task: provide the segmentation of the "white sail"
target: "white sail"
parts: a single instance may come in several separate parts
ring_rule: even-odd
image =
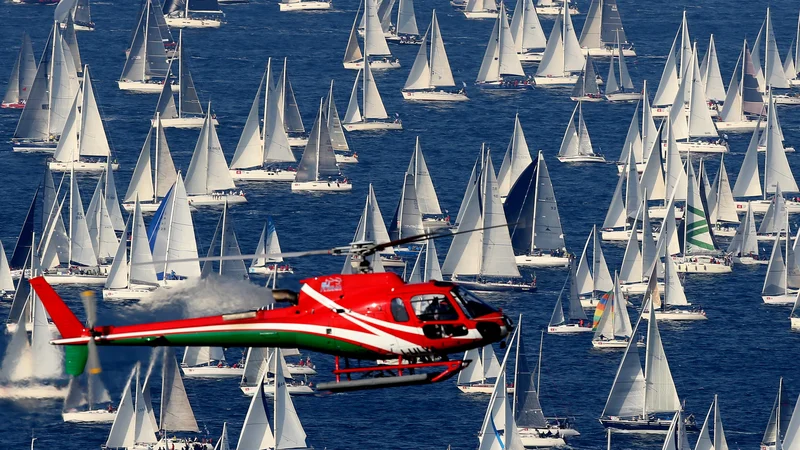
[[[643,373],[636,341],[634,337],[641,319],[637,324],[632,334],[618,369],[603,411],[602,416],[610,416],[629,417],[641,415],[644,411],[646,382]],[[618,306],[624,308],[624,301]]]
[[[11,271],[9,265],[8,260],[3,247],[2,242],[0,242],[0,292],[4,291],[9,292],[16,290],[14,284],[12,277]]]
[[[667,128],[666,170],[665,171],[666,191],[668,196],[674,197],[676,201],[681,201],[686,200],[687,186],[687,177],[672,130],[671,122],[667,121]]]
[[[640,187],[646,195],[645,200],[651,201],[654,200],[666,200],[667,196],[667,191],[663,167],[662,153],[659,148],[655,148],[654,151],[650,152],[650,156],[647,160],[645,167],[640,180]],[[660,142],[655,142],[656,146],[660,146]]]
[[[334,81],[332,80],[326,100],[327,107],[325,112],[325,116],[327,120],[328,130],[330,136],[333,149],[339,151],[349,151],[349,147],[334,99],[333,90]]]
[[[641,104],[641,99],[637,104],[636,108],[630,122],[624,143],[619,157],[618,162],[624,164],[628,162],[630,150],[634,152],[635,159],[638,161],[643,161],[644,159],[642,135],[641,136],[638,116]]]
[[[576,279],[574,283],[580,294],[591,293],[594,291],[594,281],[589,268],[588,255],[588,250],[590,242],[594,242],[595,227],[594,226],[587,239],[580,257],[578,265],[575,274]]]
[[[680,279],[674,262],[668,254],[664,259],[664,282],[665,286],[664,291],[664,304],[670,306],[682,306],[689,305]]]
[[[724,162],[723,156],[720,161],[720,167],[711,190],[714,195],[713,208],[711,214],[712,223],[719,221],[731,223],[739,223],[739,219],[733,194],[731,189],[728,175]],[[708,203],[712,203],[710,198]]]
[[[523,171],[533,162],[530,153],[519,118],[519,114],[516,114],[513,134],[506,151],[497,177],[498,181],[498,188],[501,197],[506,197],[511,188],[516,182]]]
[[[265,77],[264,125],[262,131],[263,163],[295,162],[296,160],[291,148],[287,132],[286,110],[288,103],[284,99],[284,92],[288,92],[283,76],[277,83],[278,87],[272,88],[272,80],[271,57],[267,65]],[[296,109],[296,101],[295,106],[294,115],[297,128],[303,130],[302,121],[298,119],[300,111]]]
[[[31,353],[32,357],[35,361],[33,368],[33,378],[46,380],[59,378],[63,370],[63,355],[61,349],[49,343],[54,338],[48,324],[48,317],[46,312],[44,306],[38,296],[34,294],[30,297],[32,312]],[[25,329],[24,323],[18,325]]]
[[[362,70],[358,70],[348,103],[348,107],[345,114],[343,122],[346,123],[355,123],[363,121],[363,116],[362,116],[358,100],[358,90],[359,82]]]
[[[419,34],[415,16],[413,0],[400,0],[398,8],[397,21],[396,30],[398,34],[417,35]]]
[[[132,384],[134,377],[138,376],[139,363],[137,363],[128,378],[126,385],[122,392],[122,397],[116,411],[116,414],[110,430],[109,436],[105,444],[109,448],[132,448],[135,442],[136,414],[134,408],[134,399],[131,393]]]
[[[157,427],[151,417],[152,411],[152,407],[149,396],[145,396],[139,382],[139,377],[137,376],[135,388],[135,396],[134,441],[138,444],[155,444],[159,441],[156,435],[156,431]]]
[[[496,82],[502,80],[504,76],[523,76],[525,75],[516,51],[514,40],[511,33],[505,9],[504,3],[501,3],[500,10],[489,40],[478,75],[477,81],[482,82]]]
[[[97,266],[97,261],[96,254],[93,247],[87,221],[84,210],[76,178],[73,173],[71,177],[70,195],[69,246],[70,263],[75,263],[87,266]]]
[[[284,371],[281,364],[277,364],[275,375],[274,414],[274,430],[275,450],[283,449],[306,448],[306,434],[301,423],[289,394],[286,384]],[[280,348],[275,348],[275,359],[284,360]]]
[[[442,213],[438,198],[419,143],[419,137],[417,137],[414,153],[408,167],[407,172],[412,174],[414,177],[418,206],[421,214],[426,214],[437,215]]]
[[[388,117],[377,86],[374,79],[370,66],[367,64],[364,69],[363,106],[363,114],[365,119],[387,119]]]
[[[508,397],[506,393],[506,369],[509,356],[512,348],[509,346],[502,363],[491,395],[490,400],[479,435],[479,450],[524,450]]]
[[[259,117],[260,101],[261,94],[264,87],[266,75],[262,78],[249,112],[233,157],[231,161],[230,169],[236,169],[258,167],[262,165],[264,161],[264,146],[261,137],[261,130]]]
[[[705,94],[708,99],[717,102],[722,102],[726,100],[726,94],[719,66],[713,34],[711,34],[710,39],[709,46],[700,69],[703,83],[705,86]]]
[[[689,100],[688,131],[689,136],[694,137],[717,137],[718,134],[708,107],[708,100],[705,93],[705,87],[701,77],[700,70],[697,59],[696,47],[692,58],[691,89],[691,96]],[[689,77],[690,73],[685,75]]]
[[[172,348],[164,350],[162,368],[162,385],[160,419],[160,429],[168,432],[179,431],[199,431],[185,388],[174,352]]]
[[[523,0],[516,3],[510,26],[510,29],[517,53],[522,53],[530,49],[542,49],[546,47],[546,38],[533,2],[533,0]]]
[[[392,55],[387,44],[378,14],[378,7],[377,0],[365,0],[365,10],[364,14],[366,18],[364,41],[365,43],[365,55]]]
[[[198,257],[194,228],[187,196],[182,177],[178,174],[178,178],[172,189],[163,200],[159,209],[150,225],[149,239],[153,253],[153,260],[161,262],[155,267],[160,280],[174,271],[176,275],[191,278],[199,278],[201,274],[199,263],[195,261],[170,263],[169,260],[193,259]]]
[[[787,293],[787,284],[786,267],[781,250],[781,237],[779,233],[775,237],[772,251],[768,266],[767,271],[762,289],[762,295],[783,295]]]
[[[562,32],[563,28],[563,20],[560,14],[556,19],[550,34],[547,39],[547,43],[543,55],[536,72],[536,76],[563,76],[565,71],[564,69],[565,65],[564,44]]]
[[[465,384],[478,382],[484,380],[484,370],[480,351],[478,348],[474,348],[465,352],[463,359],[465,361],[472,361],[463,370],[459,372],[457,384]]]
[[[123,230],[110,270],[104,286],[107,289],[122,289],[128,286],[129,270],[127,250],[128,242],[128,225]]]
[[[153,263],[153,259],[141,208],[137,200],[134,208],[134,212],[132,220],[132,225],[130,248],[130,263],[129,280],[130,284],[141,284],[153,286],[158,285],[158,279],[156,273],[156,269]]]
[[[229,441],[227,429],[227,422],[223,422],[223,429],[220,438],[215,445],[214,450],[230,450],[230,446]]]
[[[187,194],[192,195],[210,194],[220,190],[232,189],[236,187],[230,174],[211,115],[211,105],[209,102],[208,111],[187,172],[185,183]]]
[[[761,120],[760,119],[758,125],[754,130],[749,143],[748,147],[735,183],[732,191],[733,197],[753,197],[762,195],[762,190],[758,165],[758,145],[761,125],[760,127]]]
[[[653,305],[650,305],[650,316],[648,322],[647,342],[645,362],[645,392],[644,413],[670,412],[679,411],[681,406],[663,347]]]
[[[363,55],[357,39],[358,18],[361,11],[361,6],[363,2],[359,2],[358,9],[353,22],[348,40],[348,42],[343,60],[343,63],[349,63],[356,62],[363,59]]]
[[[430,31],[430,27],[426,32],[422,39],[421,44],[410,72],[403,89],[405,90],[424,89],[428,89],[432,87],[431,77],[432,73],[429,62],[428,53],[428,36]]]
[[[406,172],[404,176],[403,190],[391,224],[389,232],[396,239],[423,234],[424,230],[421,213],[418,204],[415,176],[411,173]]]
[[[366,242],[381,243],[390,242],[390,237],[384,222],[372,185],[370,183],[366,202],[353,241],[357,242],[361,241]],[[391,247],[383,251],[386,253],[395,253]]]
[[[620,280],[629,283],[634,283],[642,281],[643,262],[638,243],[636,227],[638,220],[634,220],[631,229],[632,231],[627,243],[619,276]]]
[[[766,19],[766,47],[764,67],[765,68],[764,75],[766,85],[773,88],[781,88],[785,89],[791,87],[782,66],[782,61],[778,49],[775,37],[774,29],[771,18],[771,9],[768,5]]]
[[[625,226],[627,222],[626,219],[627,218],[625,206],[622,196],[623,183],[627,177],[621,174],[618,178],[617,184],[610,204],[606,216],[602,225],[603,228],[617,228]],[[629,169],[626,164],[625,170],[624,168],[622,173],[627,173]]]
[[[680,28],[674,39],[666,60],[655,96],[653,100],[653,105],[658,106],[662,106],[671,105],[679,90],[679,79],[676,55],[676,47],[678,45],[678,38],[681,33]]]
[[[578,102],[575,107],[562,140],[560,150],[559,148],[558,156],[565,157],[574,157],[580,155],[580,136],[578,133],[575,123],[575,117],[581,107],[582,103]]]
[[[642,199],[642,195],[638,173],[636,168],[637,163],[631,151],[629,154],[629,161],[627,167],[625,200],[625,204],[627,216],[630,219],[638,217],[639,213],[639,209]]]
[[[764,176],[764,192],[768,194],[776,192],[778,185],[783,192],[796,192],[800,191],[794,177],[786,156],[774,101],[771,89],[769,96],[769,110],[767,120],[767,126],[764,132],[766,135],[766,158]]]
[[[242,427],[236,449],[239,450],[257,450],[270,448],[274,448],[275,444],[275,440],[269,418],[267,407],[268,402],[263,387],[267,375],[265,370],[259,378],[256,384],[258,388],[252,398]]]

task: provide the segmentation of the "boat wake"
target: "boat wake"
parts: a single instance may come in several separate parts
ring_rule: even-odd
[[[25,399],[62,399],[66,397],[67,391],[66,387],[61,387],[43,384],[9,384],[5,385],[0,385],[0,399],[8,399],[12,400]]]

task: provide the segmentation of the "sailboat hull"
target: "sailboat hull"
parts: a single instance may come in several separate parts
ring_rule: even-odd
[[[403,128],[401,122],[389,121],[369,121],[367,122],[360,122],[343,124],[344,129],[348,131],[369,131],[392,130],[402,130]]]
[[[664,311],[656,310],[655,315],[657,321],[699,321],[708,319],[704,311],[696,311],[680,310],[674,309],[676,310],[670,310]],[[647,311],[642,314],[642,320],[649,320],[649,315]]]
[[[116,417],[116,411],[111,412],[106,409],[94,409],[96,410],[67,412],[62,412],[62,418],[64,422],[71,423],[112,423]]]
[[[593,347],[599,349],[623,349],[627,348],[628,344],[628,340],[618,339],[611,340],[593,340],[592,343]]]
[[[351,164],[358,163],[358,157],[355,153],[351,154],[345,154],[335,153],[335,159],[336,163],[345,164]]]
[[[536,5],[536,13],[541,16],[557,16],[562,14],[562,6],[540,6]],[[578,8],[570,5],[569,10],[570,14],[573,15],[579,14]]]
[[[62,272],[58,272],[56,273],[46,273],[44,276],[45,280],[51,285],[105,285],[107,278],[107,274],[100,275],[72,274]]]
[[[563,325],[552,326],[548,326],[547,330],[548,334],[575,334],[587,332],[592,332],[593,330],[591,326],[581,326],[578,324],[561,324]]]
[[[658,219],[663,220],[666,216],[667,210],[667,206],[656,206],[648,208],[648,212],[651,219]],[[676,220],[679,220],[683,218],[683,210],[679,207],[674,207],[674,212]],[[639,236],[639,240],[641,241],[641,236]]]
[[[24,109],[25,103],[23,102],[17,102],[13,103],[7,102],[4,102],[0,103],[0,108],[13,109]]]
[[[569,75],[567,76],[544,76],[546,77],[535,76],[533,77],[534,81],[537,86],[552,86],[567,85],[571,86],[575,84],[578,79],[578,75]]]
[[[608,46],[604,47],[598,47],[590,48],[584,47],[581,49],[584,55],[589,55],[595,57],[605,57],[618,56],[619,53],[614,46]],[[633,57],[637,56],[636,51],[631,47],[627,48],[623,48],[622,51],[623,56],[628,57]],[[538,7],[537,10],[538,13]]]
[[[757,259],[752,256],[744,256],[740,257],[733,257],[733,261],[737,264],[748,265],[764,265],[768,264],[768,260]]]
[[[557,429],[549,430],[551,429],[543,430],[522,428],[518,428],[519,436],[522,443],[525,448],[557,448],[566,446],[565,440],[561,437],[557,437],[553,436],[547,437],[545,433],[549,432],[553,435],[560,431]]]
[[[651,112],[653,117],[664,117],[668,116],[671,108],[672,107],[668,105],[666,106],[651,107]],[[718,117],[719,112],[716,106],[709,106],[709,112],[712,117]],[[684,107],[684,109],[688,116],[689,110],[688,105]]]
[[[274,268],[276,264],[275,263],[271,263],[264,266],[252,266],[248,269],[248,273],[252,274],[261,275],[270,275],[275,272]],[[288,265],[285,264],[277,266],[277,273],[279,274],[294,273],[293,268]]]
[[[288,11],[320,10],[327,10],[331,8],[331,3],[326,1],[302,1],[294,3],[279,3],[279,11],[283,12]]]
[[[782,295],[762,295],[762,299],[765,304],[774,305],[794,305],[797,295],[797,291],[791,291],[787,293]]]
[[[636,296],[644,294],[647,291],[648,283],[647,281],[628,283],[620,283],[620,289],[623,294],[630,296]],[[664,285],[663,282],[658,282],[658,288],[663,292]]]
[[[469,99],[465,93],[461,92],[448,92],[440,90],[427,90],[411,91],[403,90],[402,92],[404,99],[418,101],[444,101],[453,102],[468,101]]]
[[[715,124],[718,130],[721,131],[733,133],[740,133],[751,132],[755,130],[759,120],[746,120],[744,121],[734,121],[730,122],[720,121],[716,121]]]
[[[572,101],[589,103],[597,102],[601,102],[605,100],[604,95],[603,97],[600,93],[595,95],[586,95],[581,97],[573,96],[569,97]]]
[[[794,147],[789,146],[785,146],[784,148],[784,152],[789,153],[794,152],[796,151]],[[767,151],[766,150],[766,146],[764,145],[758,145],[757,150],[757,151],[762,153]]]
[[[300,385],[292,384],[287,383],[287,389],[290,395],[312,395],[316,392],[309,386],[304,384]],[[258,388],[257,386],[240,386],[241,391],[247,396],[251,397],[254,395]],[[275,390],[274,383],[265,383],[263,386],[263,390],[266,395],[274,396]]]
[[[800,96],[796,95],[784,94],[773,95],[773,99],[775,102],[775,104],[786,105],[800,105]]]
[[[798,331],[800,331],[800,317],[792,317],[791,316],[790,321],[791,330]]]
[[[647,161],[645,160],[636,163],[636,169],[639,174],[643,173],[646,167],[646,165]],[[627,163],[623,163],[617,162],[616,164],[618,173],[621,173],[627,170]]]
[[[300,137],[294,136],[296,137],[289,136],[288,139],[289,145],[292,147],[304,147],[306,146],[308,142],[308,138],[306,137]]]
[[[564,163],[605,163],[606,161],[603,156],[595,155],[591,156],[587,155],[585,156],[558,156],[557,159]]]
[[[477,11],[473,12],[467,11],[461,11],[467,19],[496,19],[498,16],[498,11],[490,11]]]
[[[642,94],[638,92],[621,92],[619,93],[614,93],[606,94],[605,97],[608,101],[615,102],[631,102],[640,100],[642,98]]]
[[[160,206],[161,202],[159,201],[157,202],[139,203],[141,209],[143,213],[154,213]],[[129,212],[133,212],[135,205],[134,203],[123,203],[122,206],[125,211]]]
[[[189,117],[167,118],[161,117],[161,124],[163,128],[195,129],[200,129],[203,125],[205,117]],[[216,118],[212,118],[212,121],[215,126],[219,124]],[[151,119],[151,124],[154,128],[156,125],[154,119]]]
[[[12,151],[20,153],[45,153],[52,154],[56,152],[57,142],[37,142],[23,141],[21,142],[12,142]]]
[[[187,196],[190,206],[212,206],[217,205],[222,206],[227,202],[228,205],[246,203],[247,201],[246,197],[242,194],[232,194],[211,194],[189,195]]]
[[[53,172],[70,172],[74,170],[76,172],[104,172],[106,169],[106,162],[96,162],[80,161],[68,162],[50,161],[48,164],[49,169]],[[119,170],[119,163],[111,163],[112,170]]]
[[[126,300],[139,300],[151,297],[157,289],[155,288],[148,288],[144,287],[140,288],[132,287],[119,289],[103,289],[103,299],[110,301],[119,300],[117,301]]]
[[[729,153],[729,148],[727,142],[721,143],[705,141],[681,141],[677,143],[677,148],[679,152],[684,153],[714,153],[712,154]],[[662,149],[666,152],[666,143],[662,143]]]
[[[682,273],[702,273],[713,274],[732,273],[732,267],[719,259],[706,256],[690,257],[682,257],[672,256],[676,264],[677,272]]]
[[[291,186],[292,192],[308,192],[312,191],[327,192],[344,192],[352,190],[352,184],[348,182],[329,181],[311,181],[307,182],[293,182]]]
[[[534,292],[538,288],[533,284],[527,284],[515,282],[476,282],[456,280],[450,280],[455,284],[462,286],[470,290],[480,292]]]
[[[383,59],[370,60],[370,69],[375,70],[381,70],[396,69],[402,67],[398,59],[393,59],[385,58]],[[364,65],[363,60],[352,62],[344,62],[343,64],[345,69],[354,70],[359,70],[363,69]]]
[[[189,367],[181,366],[181,369],[185,377],[204,378],[223,378],[242,377],[244,371],[244,367],[233,367],[225,366],[221,367],[215,366],[205,366]]]
[[[569,264],[569,258],[566,256],[555,256],[547,254],[540,254],[536,255],[515,255],[515,261],[518,266],[535,267],[567,267]]]
[[[662,419],[636,419],[614,418],[601,418],[600,421],[604,427],[623,433],[666,434],[670,427],[672,420]],[[696,425],[686,424],[686,431],[697,431]]]
[[[494,387],[494,383],[476,383],[472,384],[457,384],[458,389],[462,392],[468,394],[492,394]],[[507,394],[511,395],[514,393],[514,389],[513,385],[507,385],[506,390]]]
[[[177,17],[170,17],[166,16],[165,19],[170,28],[219,28],[222,23],[220,19],[212,19],[204,18],[206,19]]]
[[[160,94],[163,89],[163,82],[129,81],[131,80],[120,80],[117,82],[120,90],[136,93],[153,94]],[[171,87],[174,92],[179,92],[180,89],[178,83],[173,83]]]
[[[544,52],[542,51],[531,51],[527,52],[517,53],[520,62],[525,63],[541,62]]]
[[[294,182],[296,175],[296,171],[269,169],[230,169],[229,171],[233,180],[238,181],[273,181]]]
[[[750,204],[754,214],[765,214],[768,209],[771,202],[769,199],[762,199],[751,201]],[[785,206],[788,212],[792,214],[800,213],[800,202],[787,199],[785,203]],[[747,212],[748,202],[735,201],[735,206],[738,213],[743,214]]]

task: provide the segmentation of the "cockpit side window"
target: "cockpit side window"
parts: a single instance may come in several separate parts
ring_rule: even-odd
[[[469,318],[476,318],[499,311],[483,301],[471,292],[461,287],[457,287],[450,292],[456,300],[467,312],[466,316]]]
[[[444,294],[427,294],[411,297],[411,303],[412,309],[420,321],[445,321],[456,320],[459,318],[457,313],[450,302]]]
[[[393,317],[395,321],[400,322],[405,322],[409,321],[409,316],[404,304],[403,300],[399,298],[394,298],[391,302],[391,312]]]

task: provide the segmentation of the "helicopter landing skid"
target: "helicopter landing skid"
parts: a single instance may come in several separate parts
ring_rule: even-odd
[[[432,362],[403,364],[402,360],[398,360],[399,364],[352,368],[339,368],[339,357],[336,357],[336,368],[333,372],[337,380],[333,382],[318,383],[317,389],[321,391],[338,392],[343,392],[359,390],[377,389],[388,387],[419,385],[435,383],[448,379],[456,374],[468,365],[469,361],[455,360]],[[440,372],[413,373],[418,369],[426,368],[445,368]],[[352,380],[351,375],[360,373],[364,374],[362,378]],[[343,381],[342,376],[347,377]]]

